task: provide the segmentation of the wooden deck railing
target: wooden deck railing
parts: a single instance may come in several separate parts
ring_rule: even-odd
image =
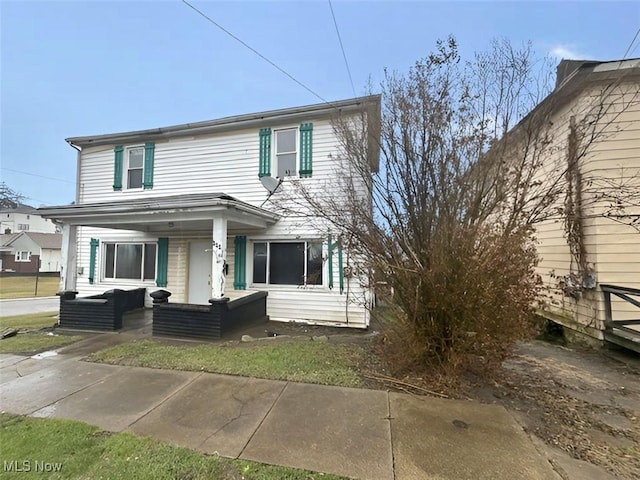
[[[612,285],[600,285],[604,295],[605,305],[605,329],[612,329],[614,328],[622,330],[632,334],[640,335],[640,330],[629,328],[626,325],[640,325],[640,319],[620,320],[613,319],[611,298],[611,294],[640,309],[640,290],[638,289]],[[632,296],[639,297],[639,299],[632,298]],[[640,310],[638,312],[640,315]]]

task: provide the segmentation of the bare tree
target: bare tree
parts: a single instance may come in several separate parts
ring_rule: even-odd
[[[4,181],[0,185],[0,208],[5,209],[11,209],[15,208],[23,201],[25,197],[9,187]]]
[[[329,227],[339,233],[345,246],[366,266],[374,279],[386,281],[395,291],[391,303],[397,308],[396,337],[398,367],[429,363],[455,370],[480,356],[499,361],[515,340],[528,333],[530,314],[541,289],[536,273],[535,224],[553,217],[561,217],[566,207],[562,205],[573,167],[579,163],[599,136],[598,121],[607,115],[601,100],[582,117],[579,137],[558,139],[559,132],[550,119],[557,104],[552,101],[540,102],[551,90],[551,63],[536,59],[529,43],[517,48],[505,40],[494,41],[489,52],[476,54],[472,61],[462,62],[454,38],[438,42],[436,51],[417,63],[405,74],[386,71],[381,87],[382,105],[379,136],[369,129],[372,112],[357,118],[336,118],[333,126],[342,145],[332,191],[344,191],[343,197],[322,195],[329,186],[295,180],[274,201],[277,208],[302,216],[310,206],[314,217],[320,218],[320,229]],[[372,134],[380,153],[379,165],[371,161]],[[564,151],[567,141],[575,147],[569,159]]]

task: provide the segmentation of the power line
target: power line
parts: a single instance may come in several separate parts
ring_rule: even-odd
[[[76,182],[74,181],[70,181],[70,180],[40,175],[28,172],[13,169],[5,167],[3,167],[0,169],[12,172],[21,174],[40,178],[57,181],[67,183],[74,184],[75,186]]]
[[[331,102],[329,102],[309,87],[304,84],[265,56],[215,21],[210,17],[190,3],[186,0],[180,0],[186,5],[192,9],[218,28],[254,53],[272,66],[319,99],[326,103],[331,104]]]
[[[343,44],[336,19],[334,11],[331,0],[328,0],[334,24],[338,38],[343,57],[348,74],[350,82],[354,97],[357,97],[352,76],[350,69],[345,52]]]
[[[638,37],[640,33],[640,27],[636,32],[634,37],[630,44],[629,45],[625,53],[622,58],[623,61],[629,53],[633,45]]]

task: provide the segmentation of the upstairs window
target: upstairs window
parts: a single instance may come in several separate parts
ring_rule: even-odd
[[[125,147],[117,145],[114,149],[114,166],[113,191],[119,191],[123,189],[123,185],[126,190],[147,189],[153,188],[153,178],[155,147],[155,143],[146,143],[145,145],[131,146]]]
[[[277,177],[280,178],[297,175],[296,167],[297,149],[296,141],[297,133],[297,129],[288,129],[284,130],[275,130],[275,169]]]
[[[128,147],[126,153],[127,166],[126,173],[126,180],[127,178],[126,187],[128,189],[139,189],[143,187],[144,156],[144,146]]]
[[[277,285],[323,285],[322,260],[322,243],[318,242],[254,242],[253,269],[253,283]]]
[[[259,160],[258,177],[274,176],[281,179],[292,176],[298,176],[302,178],[312,177],[313,141],[313,123],[303,123],[298,127],[277,129],[272,132],[271,128],[262,128],[259,132]]]

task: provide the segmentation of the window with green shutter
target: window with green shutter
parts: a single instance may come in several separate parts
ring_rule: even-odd
[[[129,146],[116,146],[114,149],[114,180],[113,187],[114,191],[120,191],[124,188],[128,190],[143,189],[153,189],[154,169],[155,143],[149,142],[143,145]]]

